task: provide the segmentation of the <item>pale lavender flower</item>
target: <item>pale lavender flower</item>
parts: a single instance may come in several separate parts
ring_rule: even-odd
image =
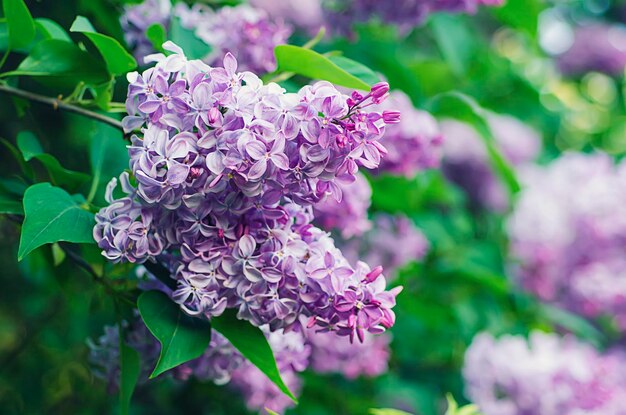
[[[626,26],[619,24],[592,23],[578,26],[574,32],[574,40],[569,49],[557,57],[557,63],[560,70],[567,75],[582,75],[588,72],[597,71],[612,75],[622,75],[626,66]]]
[[[444,147],[443,172],[450,180],[458,185],[467,193],[470,204],[473,208],[483,208],[500,212],[505,211],[508,207],[509,203],[506,191],[495,174],[490,164],[488,154],[483,140],[475,129],[468,124],[453,120],[445,120],[440,123],[444,139]],[[510,116],[492,114],[487,119],[496,143],[503,155],[515,168],[530,162],[537,157],[541,147],[541,137],[535,130]]]
[[[623,415],[626,402],[626,391],[623,386],[626,379],[626,357],[620,350],[601,354],[589,345],[582,343],[570,336],[561,338],[556,334],[533,332],[528,339],[521,336],[506,335],[497,339],[486,333],[478,334],[466,353],[463,371],[467,396],[487,415]]]
[[[626,238],[626,216],[621,212],[626,200],[626,192],[623,186],[626,170],[623,164],[616,166],[608,155],[598,153],[593,155],[568,153],[545,167],[527,167],[521,176],[525,185],[520,195],[515,209],[508,221],[508,229],[511,240],[512,254],[518,264],[514,269],[517,278],[522,286],[542,299],[589,317],[604,315],[614,318],[622,329],[626,328],[625,292],[621,278],[624,264],[623,257]]]
[[[342,192],[342,199],[338,203],[331,195],[314,205],[315,221],[321,228],[329,231],[334,230],[338,231],[342,237],[347,239],[352,237],[359,236],[371,228],[371,223],[368,217],[368,210],[371,204],[372,189],[367,180],[362,174],[358,174],[354,183],[343,183],[340,185]]]
[[[283,0],[279,1],[273,0],[251,0],[250,4],[256,8],[264,10],[273,19],[279,18],[295,26],[311,32],[316,32],[323,25],[321,0]]]

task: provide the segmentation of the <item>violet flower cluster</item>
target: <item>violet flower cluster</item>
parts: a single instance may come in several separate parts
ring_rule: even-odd
[[[362,0],[322,0],[324,13],[328,26],[345,34],[351,33],[352,26],[356,23],[366,23],[372,20],[376,20],[383,23],[396,25],[401,31],[406,32],[424,22],[431,13],[440,12],[475,13],[481,5],[494,6],[501,5],[504,0],[404,0],[398,1]]]
[[[329,235],[312,225],[312,204],[329,195],[341,201],[341,184],[355,181],[359,167],[376,168],[386,151],[380,142],[387,124],[398,122],[399,113],[372,109],[387,97],[388,86],[384,82],[374,86],[369,93],[346,96],[326,81],[302,88],[298,93],[288,94],[276,84],[264,85],[252,72],[237,72],[237,60],[227,53],[223,67],[212,68],[200,61],[188,61],[180,48],[168,41],[163,47],[174,53],[149,57],[157,63],[142,74],[130,73],[126,117],[122,122],[128,130],[142,129],[131,137],[130,164],[136,188],[123,176],[124,198],[112,199],[112,185],[107,196],[111,204],[97,213],[94,237],[108,259],[132,262],[157,261],[169,267],[178,287],[171,296],[188,314],[210,317],[236,307],[239,317],[259,326],[268,324],[272,331],[297,326],[301,315],[309,318],[307,325],[362,341],[366,332],[381,333],[394,324],[393,306],[400,287],[387,291],[381,267],[372,269],[362,261],[351,267]]]
[[[403,114],[402,120],[399,124],[389,127],[383,141],[388,153],[380,164],[379,171],[412,178],[418,173],[426,169],[439,168],[443,151],[443,137],[436,119],[426,111],[415,109],[409,97],[401,91],[391,91],[389,99],[382,104],[384,108],[395,108]]]
[[[577,27],[574,32],[574,40],[569,49],[557,57],[557,65],[562,73],[573,76],[580,75],[593,71],[597,71],[612,75],[623,75],[626,65],[626,26],[622,25],[601,23],[592,23]]]
[[[466,353],[463,373],[468,398],[478,405],[484,415],[621,415],[625,413],[626,397],[626,355],[620,351],[611,351],[601,354],[592,347],[568,336],[562,338],[555,334],[532,332],[528,340],[521,336],[506,335],[496,339],[488,333],[478,334]]]
[[[203,5],[196,4],[189,8],[183,2],[176,5],[176,13],[181,16],[181,22],[184,27],[193,31],[199,39],[203,41],[210,47],[211,51],[203,60],[211,65],[217,65],[227,53],[233,54],[237,59],[242,69],[258,73],[264,73],[271,72],[276,69],[274,49],[277,45],[286,44],[292,32],[291,28],[280,20],[271,18],[264,10],[243,4],[233,7],[226,6],[215,10]]]
[[[486,209],[498,212],[504,212],[509,206],[507,193],[492,169],[484,143],[478,133],[471,125],[454,120],[445,120],[440,123],[443,135],[445,137],[442,169],[447,178],[460,187],[466,192],[471,207],[475,209]],[[514,117],[503,115],[491,114],[487,120],[496,143],[505,158],[516,168],[520,168],[534,160],[539,154],[541,147],[541,138],[540,134]]]
[[[535,167],[524,170],[521,177],[525,186],[520,194],[517,205],[508,222],[512,254],[519,263],[515,273],[521,285],[541,299],[591,318],[603,315],[612,317],[620,329],[626,329],[626,285],[624,281],[626,262],[623,255],[626,244],[626,217],[622,212],[626,199],[623,183],[626,178],[626,164],[615,165],[609,156],[601,153],[590,155],[568,153],[545,167]]]

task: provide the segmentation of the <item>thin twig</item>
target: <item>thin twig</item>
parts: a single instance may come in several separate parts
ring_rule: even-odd
[[[51,106],[54,110],[58,109],[74,113],[105,123],[123,131],[123,127],[120,121],[93,111],[64,102],[57,98],[53,98],[37,94],[11,87],[0,82],[0,92],[26,99],[32,101],[37,102]]]

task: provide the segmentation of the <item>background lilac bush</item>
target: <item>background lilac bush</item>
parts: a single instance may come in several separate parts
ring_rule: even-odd
[[[622,414],[626,403],[624,333],[626,327],[624,169],[626,113],[624,95],[626,2],[619,0],[592,2],[541,1],[338,0],[270,1],[71,0],[66,2],[1,0],[0,41],[0,221],[4,284],[0,300],[0,413],[238,414],[384,414],[456,415]]]

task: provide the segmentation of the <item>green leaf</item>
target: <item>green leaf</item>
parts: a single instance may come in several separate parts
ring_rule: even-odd
[[[79,243],[94,243],[92,232],[94,224],[94,215],[78,206],[69,194],[62,189],[53,186],[49,183],[39,183],[28,188],[25,192],[23,202],[25,218],[22,228],[18,253],[18,260],[22,260],[27,255],[35,249],[43,245],[60,241]]]
[[[413,415],[411,414],[400,410],[394,409],[385,408],[379,409],[375,409],[375,408],[369,410],[369,414],[372,415]]]
[[[502,154],[493,136],[491,129],[487,120],[487,111],[482,108],[473,98],[458,92],[448,92],[436,96],[429,102],[430,112],[439,117],[448,117],[460,120],[468,123],[474,127],[482,138],[488,154],[491,166],[512,196],[520,190],[520,185],[518,181],[514,170],[508,161]]]
[[[38,42],[26,59],[22,61],[16,70],[2,74],[2,76],[19,76],[52,77],[60,84],[64,86],[72,87],[81,81],[91,85],[101,84],[109,80],[109,75],[101,63],[86,52],[80,49],[72,43],[56,39],[49,39]]]
[[[295,402],[297,402],[296,398],[286,385],[281,377],[271,348],[268,343],[266,338],[262,331],[248,322],[237,318],[235,310],[227,309],[221,316],[211,318],[212,327],[227,338],[236,349],[270,379],[278,388]]]
[[[469,67],[476,50],[476,46],[473,34],[467,25],[463,16],[443,14],[435,14],[430,17],[429,23],[440,51],[446,61],[455,75],[462,76],[467,73]]]
[[[481,415],[478,406],[472,404],[466,405],[460,408],[455,400],[451,394],[447,394],[446,397],[448,403],[448,407],[444,415]]]
[[[161,351],[157,364],[149,378],[153,378],[183,363],[198,357],[204,352],[209,345],[211,337],[211,326],[207,321],[188,316],[165,294],[159,291],[146,291],[141,294],[137,303],[140,314],[147,327],[161,344]]]
[[[111,126],[101,123],[94,122],[89,135],[89,153],[93,177],[92,186],[88,199],[93,200],[95,196],[99,196],[95,199],[99,202],[104,202],[104,191],[108,182],[114,177],[117,177],[124,169],[128,168],[129,162],[128,151],[126,147],[126,143],[123,139],[122,132]]]
[[[53,263],[55,267],[60,265],[65,259],[66,255],[65,253],[58,243],[53,243],[51,247],[51,250],[53,259]]]
[[[170,36],[171,40],[182,48],[189,59],[202,59],[210,53],[211,49],[206,43],[195,35],[194,31],[183,27],[178,17],[174,17],[171,21],[170,28]]]
[[[8,27],[8,44],[11,49],[16,49],[28,46],[35,37],[35,24],[29,10],[23,0],[3,0],[3,9]]]
[[[533,37],[537,36],[537,25],[539,20],[539,16],[543,9],[547,6],[546,2],[539,0],[511,0],[499,7],[489,8],[496,17],[502,22],[514,28],[520,29],[525,31]]]
[[[35,24],[37,28],[43,35],[47,39],[54,39],[66,41],[71,43],[71,39],[67,33],[60,25],[53,21],[49,19],[45,18],[35,18]]]
[[[343,69],[327,57],[309,49],[291,45],[280,45],[275,48],[275,54],[279,71],[290,72],[313,79],[325,80],[337,85],[362,90],[369,90],[371,85],[354,75]]]
[[[23,155],[13,144],[6,140],[3,137],[0,141],[9,151],[13,157],[19,165],[22,173],[32,180],[34,177],[34,173],[31,166],[28,165],[25,161]]]
[[[0,191],[0,214],[23,214],[23,210],[22,203],[10,195]]]
[[[163,25],[159,23],[154,23],[147,28],[145,34],[147,39],[151,42],[154,49],[162,52],[163,51],[162,47],[163,43],[167,40],[167,34],[165,29]]]
[[[83,33],[94,45],[98,50],[105,62],[109,73],[113,75],[123,75],[137,67],[137,62],[116,39],[96,32],[88,19],[82,16],[77,16],[70,28],[70,32],[74,32]]]
[[[57,159],[52,155],[44,153],[42,148],[39,142],[32,132],[25,131],[18,133],[17,141],[18,147],[22,153],[25,161],[36,159],[43,164],[47,171],[53,184],[67,188],[71,191],[75,191],[90,180],[89,176],[83,173],[73,171],[63,168]]]
[[[120,326],[120,334],[119,338],[120,342],[119,346],[120,350],[120,411],[121,415],[128,415],[132,395],[139,378],[141,370],[139,352],[125,344],[122,328]]]
[[[329,56],[328,59],[335,64],[350,74],[361,80],[367,84],[372,85],[380,82],[380,78],[373,70],[366,66],[358,62],[343,56]]]

